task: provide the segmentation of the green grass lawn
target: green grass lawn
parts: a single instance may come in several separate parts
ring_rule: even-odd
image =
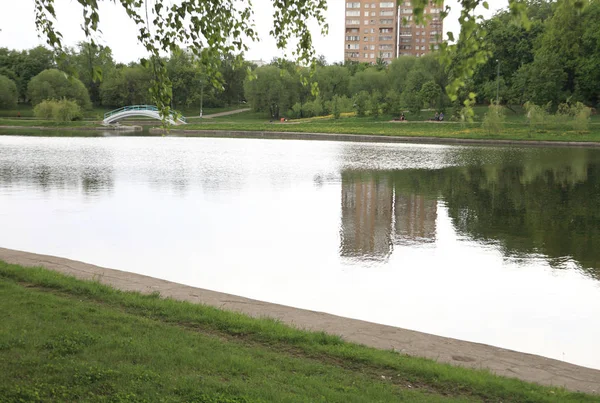
[[[492,375],[487,372],[464,369],[343,342],[340,338],[319,333],[300,331],[268,319],[255,319],[205,306],[162,299],[157,294],[149,295],[121,292],[94,282],[86,282],[41,269],[29,269],[0,262],[0,400],[4,402],[88,401],[111,402],[173,401],[192,402],[388,402],[396,401],[431,402],[441,401],[580,402],[600,401],[599,397],[539,386]]]
[[[558,124],[554,122],[532,128],[522,113],[509,115],[500,132],[492,133],[486,131],[478,121],[485,112],[486,107],[476,107],[476,121],[472,123],[444,122],[434,122],[412,119],[409,114],[407,122],[392,122],[392,116],[364,117],[347,116],[337,119],[326,117],[293,120],[283,123],[270,121],[264,114],[251,111],[212,119],[190,119],[189,124],[184,127],[174,127],[174,129],[199,130],[304,132],[319,133],[425,137],[494,140],[527,140],[600,142],[600,120],[595,115],[586,131],[575,130],[570,124]],[[58,123],[30,119],[0,118],[0,126],[41,126],[59,129],[63,127],[83,127],[96,125],[97,122],[90,120],[66,123]],[[95,110],[99,117],[104,110]],[[159,126],[159,122],[155,121],[155,126]],[[78,133],[69,133],[75,137]],[[225,110],[237,109],[232,107]],[[152,120],[147,121],[154,124]]]
[[[505,123],[503,131],[495,134],[488,133],[479,122],[469,123],[416,121],[400,122],[390,122],[389,115],[376,118],[364,117],[366,118],[351,117],[336,119],[328,118],[308,119],[283,123],[277,122],[270,122],[262,115],[250,112],[224,117],[205,121],[200,124],[193,123],[185,126],[186,130],[222,130],[300,132],[358,134],[394,136],[434,137],[443,138],[524,140],[577,141],[600,141],[600,123],[591,123],[588,131],[581,133],[566,125],[560,127],[556,126],[532,128],[526,123],[514,122],[509,121]]]
[[[84,121],[62,122],[58,122],[42,120],[26,119],[18,119],[0,118],[0,126],[18,126],[27,128],[28,127],[37,127],[60,128],[83,127],[92,127],[99,126],[99,124],[93,121],[83,120]]]

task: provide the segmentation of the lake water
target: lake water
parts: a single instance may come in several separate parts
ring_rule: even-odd
[[[84,138],[0,136],[0,246],[65,257],[218,291],[532,353],[600,369],[600,150],[563,148],[523,148],[379,144],[339,142],[247,139],[110,137]]]

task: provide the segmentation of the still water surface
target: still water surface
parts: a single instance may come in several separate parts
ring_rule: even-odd
[[[0,246],[61,256],[223,292],[532,353],[600,369],[600,150],[557,148],[518,148],[380,144],[276,140],[186,138],[60,138],[0,136]]]

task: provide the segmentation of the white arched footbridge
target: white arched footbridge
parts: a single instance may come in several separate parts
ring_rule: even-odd
[[[146,117],[161,120],[160,112],[156,106],[150,105],[135,105],[124,107],[105,113],[103,123],[105,125],[112,125],[123,119],[133,117]],[[187,124],[185,117],[184,117],[174,112],[171,112],[170,116],[167,120],[170,124],[174,125]]]

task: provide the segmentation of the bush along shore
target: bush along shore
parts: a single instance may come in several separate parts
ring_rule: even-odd
[[[256,319],[210,307],[160,298],[158,293],[148,295],[119,291],[94,281],[84,281],[39,268],[25,268],[0,261],[1,322],[0,343],[0,395],[3,401],[104,401],[287,402],[308,401],[347,402],[434,401],[589,402],[600,401],[600,397],[532,384],[493,375],[489,372],[466,369],[348,343],[335,336],[298,330],[268,319]]]

